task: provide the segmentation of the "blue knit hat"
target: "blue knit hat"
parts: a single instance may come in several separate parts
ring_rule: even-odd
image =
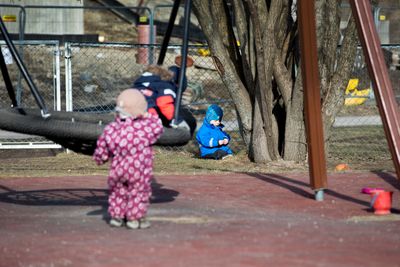
[[[214,104],[213,104],[209,106],[206,112],[205,120],[209,123],[212,120],[217,120],[221,121],[223,116],[223,111],[218,105]]]

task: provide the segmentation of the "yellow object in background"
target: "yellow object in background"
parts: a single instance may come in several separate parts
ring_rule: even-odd
[[[358,105],[365,103],[369,96],[370,92],[371,89],[369,88],[362,90],[353,89],[355,90],[347,96],[351,96],[350,97],[346,97],[345,101],[345,105],[347,106]],[[360,97],[357,97],[358,96]]]
[[[140,16],[139,19],[139,23],[146,24],[148,23],[148,19],[147,16]]]
[[[359,81],[359,79],[350,79],[348,83],[348,85],[345,92],[346,95],[350,93],[350,91],[352,91],[356,89],[358,85]]]
[[[7,15],[3,15],[2,18],[3,22],[16,22],[17,20],[16,15],[13,15],[9,14]]]
[[[370,88],[365,89],[361,90],[358,90],[357,87],[359,83],[359,79],[350,79],[348,83],[348,85],[345,92],[346,97],[345,100],[345,105],[347,106],[360,105],[366,102],[370,94]]]
[[[201,56],[209,56],[211,53],[209,49],[201,48],[198,49],[198,54]]]
[[[199,48],[197,51],[200,56],[210,56],[211,54],[210,50],[205,48]],[[239,48],[240,46],[240,41],[237,40],[236,42],[238,46]]]

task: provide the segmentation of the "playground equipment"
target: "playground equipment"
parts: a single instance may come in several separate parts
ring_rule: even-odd
[[[298,1],[300,45],[302,60],[302,70],[304,90],[305,115],[306,129],[308,143],[310,184],[315,193],[316,200],[323,200],[323,191],[327,186],[327,179],[321,111],[317,56],[316,34],[314,1]],[[392,156],[397,176],[400,180],[400,115],[383,57],[378,36],[372,16],[369,0],[351,0],[350,2],[367,63],[368,68],[383,123],[386,136]],[[182,64],[179,79],[179,88],[177,94],[175,113],[173,127],[169,130],[173,133],[184,129],[177,128],[179,117],[183,81],[186,70],[187,58],[188,33],[191,5],[191,0],[185,0],[185,10],[184,35],[182,49]],[[27,81],[40,109],[42,124],[37,128],[49,126],[54,131],[49,114],[43,100],[37,90],[12,45],[8,39],[8,45],[24,76]],[[78,133],[86,126],[76,126],[76,139],[69,137],[71,124],[67,125],[66,120],[59,120],[60,127],[65,126],[66,141],[71,141],[72,143],[67,142],[66,146],[77,145],[79,151],[83,151],[82,146],[92,147],[93,137],[85,139],[86,133]],[[157,63],[162,66],[178,9],[181,1],[175,0],[171,13],[168,26]],[[17,109],[14,93],[4,63],[4,59],[0,54],[0,61],[5,82],[15,111],[28,120],[32,117],[23,110]],[[60,139],[54,132],[49,129],[42,134],[51,138]],[[4,25],[1,21],[3,35],[6,40],[7,34]],[[189,141],[191,134],[186,130],[185,142]],[[70,121],[76,119],[68,114],[59,114],[66,115]],[[3,115],[12,116],[12,112],[4,111]],[[19,122],[21,117],[16,117],[14,121]],[[92,127],[102,127],[98,122],[96,126]],[[77,119],[82,114],[77,114]],[[34,125],[39,122],[35,120]]]
[[[302,70],[304,93],[305,113],[306,129],[308,144],[310,182],[311,186],[315,191],[315,200],[323,200],[323,191],[327,186],[327,180],[321,111],[320,100],[320,88],[318,74],[317,49],[314,1],[298,1],[299,25],[300,44],[302,60]],[[400,179],[400,113],[395,98],[383,56],[378,35],[374,23],[371,10],[371,5],[369,0],[350,0],[353,16],[356,22],[358,33],[363,49],[370,77],[371,77],[375,95],[383,123],[386,137],[388,141],[389,147],[398,179]]]
[[[97,137],[100,135],[107,123],[113,120],[113,114],[88,114],[77,112],[70,112],[54,111],[50,114],[43,99],[28,72],[23,62],[19,56],[6,28],[0,17],[0,29],[3,37],[16,63],[28,85],[40,110],[30,110],[19,107],[16,98],[13,86],[11,82],[6,64],[2,53],[0,53],[0,65],[2,73],[11,103],[11,108],[0,110],[0,128],[5,130],[43,136],[76,152],[91,155],[95,149]],[[186,70],[187,47],[188,33],[188,25],[185,25],[185,32],[183,40],[182,57],[186,60],[183,60],[179,77],[179,85],[175,110],[175,115],[172,127],[165,127],[163,134],[157,143],[158,145],[173,146],[186,145],[191,138],[196,126],[196,120],[187,109],[180,107],[182,90],[182,85]],[[164,56],[170,38],[170,34],[165,36],[165,40],[163,44]],[[187,17],[184,22],[189,24],[189,18],[190,8],[185,8],[185,14]],[[185,120],[190,129],[186,127],[180,127],[181,120]],[[174,8],[177,10],[179,6],[179,1],[175,1]],[[170,20],[169,28],[172,30],[174,20]],[[163,59],[158,61],[162,64]]]

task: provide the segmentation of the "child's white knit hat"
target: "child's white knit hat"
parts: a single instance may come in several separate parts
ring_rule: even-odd
[[[142,115],[147,111],[147,102],[145,98],[139,90],[131,88],[125,90],[121,92],[117,98],[116,103],[116,111],[120,113],[124,117],[128,116],[135,117]]]

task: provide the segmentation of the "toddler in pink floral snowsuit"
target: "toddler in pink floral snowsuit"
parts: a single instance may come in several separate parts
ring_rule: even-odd
[[[107,125],[97,141],[97,145],[93,158],[99,165],[104,163],[111,159],[112,162],[110,167],[108,180],[109,192],[109,197],[108,201],[109,205],[108,211],[111,216],[110,225],[120,227],[126,219],[126,226],[131,229],[146,228],[151,225],[145,218],[151,194],[151,186],[153,158],[153,153],[152,146],[162,134],[163,128],[161,121],[157,116],[146,112],[147,108],[147,103],[143,95],[137,89],[126,89],[117,98],[116,116],[115,121]]]

